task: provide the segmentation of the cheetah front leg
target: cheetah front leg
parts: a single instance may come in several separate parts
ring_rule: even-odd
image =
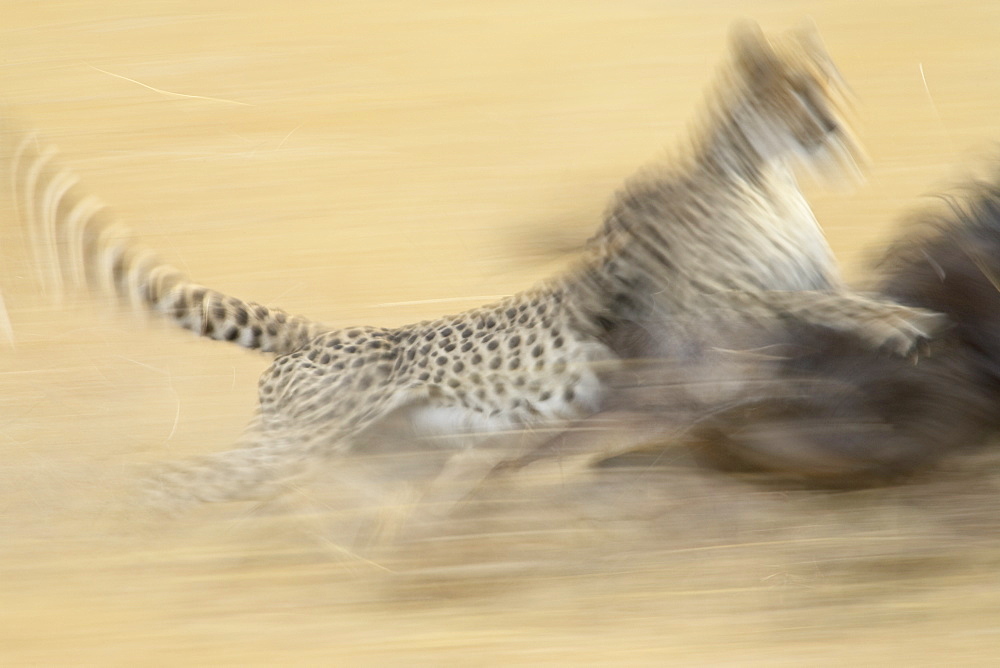
[[[765,291],[760,293],[738,292],[726,293],[726,301],[738,308],[746,308],[751,312],[762,309],[781,319],[792,320],[809,326],[820,327],[854,336],[875,349],[882,349],[904,357],[915,356],[929,340],[934,338],[948,326],[947,316],[925,309],[909,307],[894,302],[869,297],[861,294],[841,291]]]
[[[436,517],[445,517],[462,502],[474,495],[477,489],[497,471],[503,469],[531,453],[544,449],[544,445],[563,432],[570,424],[569,420],[554,419],[543,423],[514,425],[494,431],[484,430],[458,435],[464,441],[447,460],[442,468],[426,488],[423,497],[429,512]]]

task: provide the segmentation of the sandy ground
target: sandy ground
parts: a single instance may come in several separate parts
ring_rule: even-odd
[[[17,344],[0,355],[0,665],[271,664],[372,665],[841,665],[860,661],[918,665],[982,665],[1000,655],[1000,522],[993,513],[1000,471],[988,456],[907,488],[839,494],[775,490],[709,475],[683,464],[645,473],[538,472],[499,485],[453,519],[443,537],[389,550],[357,550],[348,536],[354,513],[335,490],[307,491],[289,508],[213,508],[176,521],[150,521],[127,512],[136,471],[151,463],[226,448],[252,411],[256,378],[266,359],[120,316],[85,298],[59,305],[40,293],[15,225],[0,225],[3,289]],[[990,2],[830,2],[820,9],[790,2],[447,2],[244,3],[176,0],[41,2],[0,1],[0,88],[19,118],[59,144],[65,160],[153,246],[207,285],[333,323],[396,324],[455,310],[525,287],[556,265],[550,248],[580,242],[594,228],[606,198],[623,177],[683,136],[736,17],[752,16],[770,30],[790,27],[809,11],[857,95],[872,163],[869,184],[854,192],[815,192],[814,206],[850,276],[859,277],[870,250],[892,235],[898,216],[987,157],[1000,132],[1000,5]]]

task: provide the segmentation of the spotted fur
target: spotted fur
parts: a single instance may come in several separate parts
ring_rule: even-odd
[[[19,136],[11,130],[12,183],[15,199],[32,234],[37,261],[47,288],[60,293],[66,283],[83,284],[115,294],[126,304],[154,312],[199,335],[278,355],[296,351],[324,329],[320,324],[270,307],[228,296],[193,282],[178,269],[162,261],[156,253],[135,242],[126,227],[113,221],[105,204],[98,198],[82,190],[76,176],[53,162],[56,152],[53,147],[42,145],[34,133]]]
[[[420,435],[467,435],[459,440],[466,452],[508,432],[540,433],[597,411],[604,396],[602,373],[645,351],[633,350],[618,334],[641,322],[673,347],[665,354],[679,354],[703,344],[715,321],[733,319],[759,327],[782,318],[844,332],[871,345],[906,355],[939,324],[933,314],[847,293],[841,285],[828,246],[791,173],[792,163],[854,165],[855,145],[842,113],[846,99],[841,79],[814,33],[804,30],[769,41],[756,27],[742,26],[733,33],[732,56],[710,97],[692,148],[669,164],[641,171],[616,195],[581,260],[566,272],[509,299],[453,316],[396,328],[333,329],[200,287],[121,237],[118,228],[105,223],[95,201],[77,193],[65,171],[49,166],[50,153],[26,139],[18,146],[19,186],[29,223],[48,232],[41,236],[66,241],[69,256],[51,264],[74,276],[86,273],[128,301],[148,308],[194,332],[278,355],[259,383],[260,409],[240,448],[182,464],[159,475],[149,486],[165,499],[215,501],[268,497],[315,462],[350,449],[391,415],[403,417]]]

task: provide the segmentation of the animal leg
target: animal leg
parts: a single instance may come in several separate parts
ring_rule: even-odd
[[[764,308],[780,318],[851,335],[875,349],[883,349],[903,357],[913,356],[947,327],[947,317],[929,310],[905,306],[891,301],[848,292],[804,291],[768,291],[759,294],[747,293],[731,293],[737,306],[752,308]]]

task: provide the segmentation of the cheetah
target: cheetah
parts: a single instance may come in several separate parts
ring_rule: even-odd
[[[708,332],[714,319],[732,317],[762,328],[769,319],[786,319],[847,334],[869,347],[909,356],[942,325],[937,314],[849,293],[839,280],[832,253],[792,173],[794,165],[855,167],[860,150],[844,116],[850,102],[844,83],[812,27],[769,38],[755,25],[741,24],[731,31],[731,55],[709,96],[691,146],[668,163],[641,170],[617,193],[581,257],[566,271],[514,296],[464,313],[395,328],[369,327],[332,328],[281,310],[228,296],[193,282],[154,253],[130,241],[125,230],[110,220],[99,200],[81,191],[73,175],[53,163],[54,150],[40,147],[33,136],[22,137],[12,154],[20,211],[34,232],[53,283],[68,278],[104,287],[126,303],[153,312],[201,336],[230,342],[276,356],[259,381],[259,408],[237,448],[175,465],[148,480],[149,493],[162,504],[270,499],[324,460],[349,452],[391,417],[403,419],[421,437],[462,436],[442,477],[480,476],[506,455],[491,445],[514,434],[536,439],[599,410],[605,393],[604,374],[635,356],[617,336],[630,323],[654,323],[664,341],[677,340],[676,355]]]
[[[792,353],[758,366],[757,373],[765,380],[743,401],[716,409],[691,427],[684,442],[703,462],[728,471],[765,473],[816,486],[853,487],[901,482],[959,454],[974,452],[995,443],[1000,421],[1000,285],[995,264],[1000,252],[1000,162],[995,158],[988,178],[965,181],[956,192],[940,195],[944,203],[908,216],[901,233],[875,265],[878,293],[908,305],[930,309],[947,315],[952,326],[930,345],[933,353],[916,366],[896,357],[876,356],[852,339],[835,332],[790,330],[787,337]]]

